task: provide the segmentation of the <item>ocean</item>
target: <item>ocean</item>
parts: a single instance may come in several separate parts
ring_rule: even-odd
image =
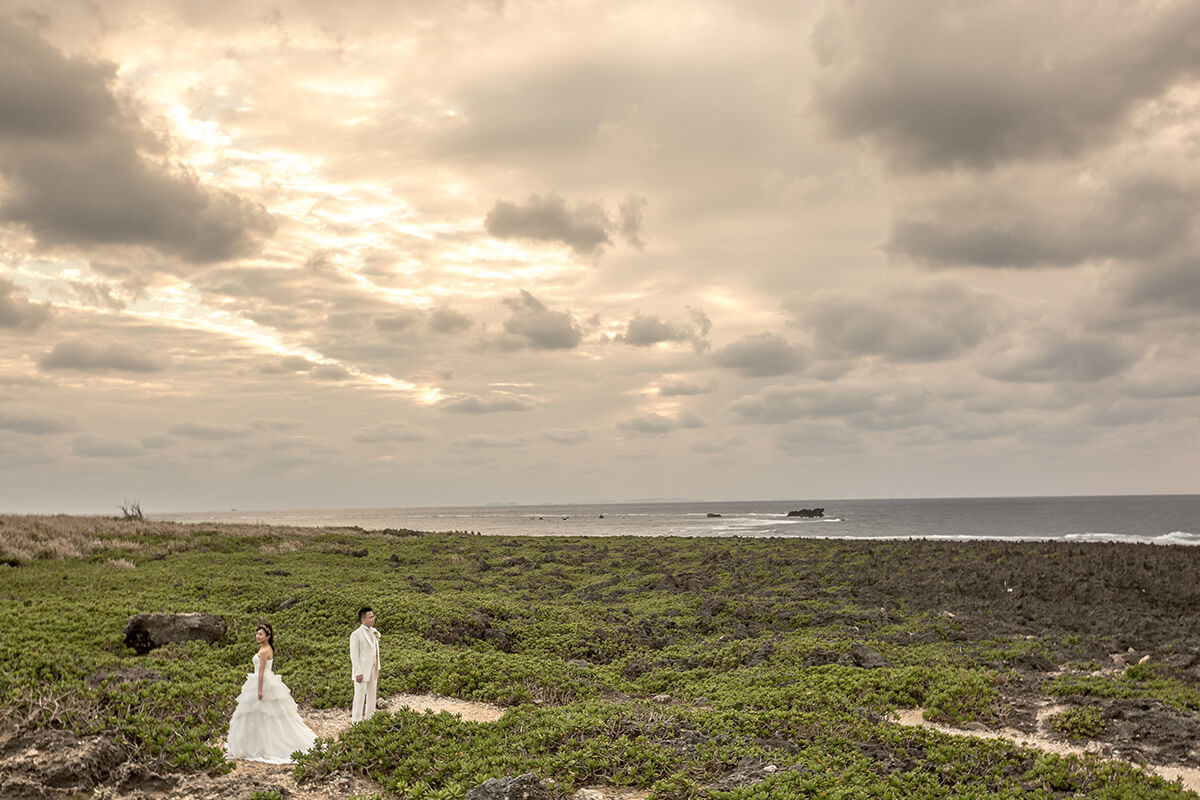
[[[469,531],[486,535],[511,535],[773,537],[976,540],[983,539],[1092,541],[1116,541],[1190,545],[1200,544],[1200,494],[1116,496],[833,500],[708,502],[700,501],[594,504],[496,505],[459,507],[381,508],[205,512],[151,515],[155,519],[189,522],[218,522],[305,526],[355,526],[366,529],[404,528],[423,531]],[[823,518],[787,517],[789,510],[824,508]]]

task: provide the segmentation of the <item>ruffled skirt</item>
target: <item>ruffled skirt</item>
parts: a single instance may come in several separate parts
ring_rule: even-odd
[[[247,678],[238,697],[236,708],[232,716],[226,741],[225,754],[227,758],[249,760],[278,764],[294,763],[293,752],[310,750],[317,736],[302,720],[289,690],[277,675],[269,673],[264,676],[262,701],[258,697],[258,675],[251,673]]]

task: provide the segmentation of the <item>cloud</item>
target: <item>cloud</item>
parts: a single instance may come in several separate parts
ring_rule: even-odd
[[[0,74],[8,76],[0,85],[0,174],[7,180],[9,189],[0,205],[0,221],[25,225],[41,246],[141,245],[194,262],[215,262],[254,252],[261,238],[273,232],[276,223],[264,209],[229,192],[204,188],[192,173],[172,163],[164,142],[137,118],[131,105],[118,99],[108,87],[116,80],[116,65],[65,57],[30,30],[0,19]]]
[[[400,442],[416,442],[428,440],[431,432],[423,428],[409,424],[390,421],[384,421],[379,423],[362,428],[353,435],[353,441],[363,443]]]
[[[711,322],[702,311],[692,309],[693,324],[679,324],[636,312],[626,326],[625,333],[618,335],[615,339],[636,347],[647,347],[666,342],[691,342],[697,353],[705,351],[709,346],[708,341],[704,338],[711,328]]]
[[[195,439],[212,441],[242,438],[248,435],[248,429],[204,423],[186,422],[172,425],[168,427],[168,433],[178,436]]]
[[[467,315],[449,308],[439,308],[431,314],[429,323],[430,329],[436,333],[445,334],[453,333],[468,329],[474,324],[472,319]]]
[[[469,435],[461,438],[455,443],[461,446],[471,448],[512,448],[522,446],[525,442],[524,437],[480,433]]]
[[[537,349],[570,349],[579,345],[583,335],[582,329],[576,324],[572,315],[567,311],[553,312],[526,290],[522,290],[518,297],[505,299],[504,304],[512,311],[512,315],[504,324],[504,330],[507,335],[501,339],[501,346],[511,350],[520,347],[531,347]]]
[[[11,281],[0,278],[0,328],[11,328],[33,332],[51,317],[51,306],[47,303],[36,303],[23,297],[24,292]]]
[[[309,372],[315,364],[307,358],[299,356],[286,356],[276,361],[262,365],[258,369],[259,372],[265,374],[287,374],[301,372]]]
[[[1200,25],[1200,6],[1187,0],[1082,6],[1021,0],[1007,3],[958,3],[953,0],[899,0],[865,3],[832,1],[812,34],[812,46],[822,69],[815,82],[814,104],[836,137],[866,139],[895,169],[990,168],[1007,161],[1073,156],[1111,139],[1137,104],[1160,96],[1177,83],[1197,76],[1199,60],[1193,33]]]
[[[5,430],[21,433],[37,435],[49,435],[73,431],[77,426],[76,422],[71,418],[58,414],[50,414],[38,412],[8,411],[0,408],[0,430]]]
[[[644,225],[643,210],[647,204],[647,199],[640,197],[630,196],[619,206],[619,232],[630,245],[640,250],[644,248],[644,243],[640,237]]]
[[[402,331],[408,328],[416,322],[418,318],[416,314],[410,311],[400,311],[377,315],[373,320],[373,323],[378,330],[388,332]]]
[[[803,419],[817,419],[833,417],[846,417],[876,409],[876,399],[865,391],[849,387],[827,388],[777,385],[767,387],[755,394],[742,397],[730,404],[730,412],[740,421],[750,423],[780,424]]]
[[[484,414],[501,412],[530,410],[538,405],[538,401],[532,397],[503,394],[495,394],[489,397],[481,397],[477,395],[464,395],[447,398],[438,403],[438,408],[451,413]]]
[[[588,440],[590,437],[589,431],[578,429],[573,430],[550,430],[544,431],[540,434],[542,438],[559,444],[570,445],[578,444]]]
[[[747,377],[771,377],[799,371],[807,361],[805,354],[802,350],[776,334],[764,332],[760,334],[746,336],[713,352],[713,361],[719,365],[734,370]]]
[[[123,344],[97,345],[80,338],[60,343],[38,362],[43,370],[60,369],[70,369],[88,371],[121,371],[143,373],[163,371],[169,366],[166,358],[142,349]]]
[[[974,348],[997,326],[1002,316],[1001,302],[991,295],[949,284],[924,288],[879,290],[863,296],[854,296],[841,292],[820,292],[804,305],[800,313],[800,326],[811,330],[817,352],[827,358],[881,356],[890,361],[907,363],[939,361],[955,357]]]
[[[666,416],[658,413],[652,413],[624,420],[617,424],[617,429],[644,435],[661,435],[678,429],[706,427],[707,423],[699,416],[691,412],[685,412],[675,417]]]
[[[75,438],[72,443],[72,451],[75,455],[90,458],[106,458],[119,459],[139,456],[143,454],[141,448],[131,445],[124,441],[108,438],[89,435],[84,435]]]
[[[303,421],[292,419],[266,418],[251,419],[247,424],[252,430],[267,431],[274,431],[279,432],[295,430],[304,426]]]
[[[139,440],[142,448],[152,450],[161,449],[165,449],[171,446],[175,442],[171,437],[162,435],[145,436]]]
[[[1118,279],[1115,289],[1118,307],[1145,306],[1164,308],[1175,308],[1190,316],[1200,307],[1200,247],[1195,252],[1146,264],[1139,269],[1129,271]]]
[[[336,382],[349,380],[354,377],[347,369],[340,365],[336,364],[320,364],[313,367],[310,372],[313,378],[324,381],[331,381]]]
[[[681,379],[663,379],[658,385],[657,391],[659,395],[664,397],[697,395],[711,392],[715,389],[713,383],[696,383]]]
[[[1094,382],[1116,375],[1137,361],[1140,352],[1118,342],[1086,335],[1075,335],[1047,328],[1011,333],[991,344],[980,355],[980,372],[988,377],[1006,382],[1049,383],[1072,382]]]
[[[902,211],[890,231],[886,249],[929,267],[977,266],[1006,268],[1067,267],[1098,259],[1144,260],[1162,257],[1186,242],[1199,217],[1200,187],[1179,177],[1148,172],[1116,176],[1096,189],[1067,182],[1017,176],[991,182],[983,192],[979,185],[947,191],[937,202],[924,209]],[[1022,185],[1018,192],[1012,188],[1019,180]]]
[[[612,224],[606,212],[596,203],[578,204],[573,208],[568,208],[566,200],[554,193],[543,196],[533,193],[524,205],[498,200],[485,219],[485,228],[491,236],[501,239],[516,238],[539,241],[561,242],[579,253],[592,253],[611,242],[608,231]]]

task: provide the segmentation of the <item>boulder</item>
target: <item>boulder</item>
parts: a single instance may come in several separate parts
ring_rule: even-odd
[[[215,615],[198,613],[181,614],[139,614],[132,617],[123,630],[125,644],[141,655],[168,643],[197,640],[213,643],[223,638],[227,630],[227,623]]]
[[[500,778],[490,779],[468,791],[465,796],[465,800],[553,800],[553,794],[534,773],[528,773],[518,776],[507,776]]]
[[[876,650],[866,645],[859,643],[855,643],[850,647],[849,654],[850,658],[854,665],[863,668],[870,669],[890,666],[890,663]]]

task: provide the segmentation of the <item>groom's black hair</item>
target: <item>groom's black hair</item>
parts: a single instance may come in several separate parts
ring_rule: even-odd
[[[359,609],[358,617],[360,624],[365,614],[373,610],[369,607],[365,606]]]

